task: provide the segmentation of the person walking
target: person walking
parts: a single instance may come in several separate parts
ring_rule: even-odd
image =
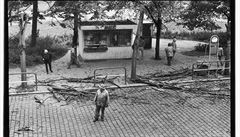
[[[47,74],[48,74],[48,66],[50,70],[52,72],[53,72],[52,69],[51,65],[52,59],[52,54],[49,53],[47,49],[45,49],[43,55],[42,54],[42,59],[45,65]]]
[[[177,50],[176,37],[174,37],[172,42],[173,52],[173,57],[174,57]]]
[[[93,122],[94,122],[98,121],[100,114],[100,110],[101,112],[101,121],[104,121],[104,112],[106,107],[108,107],[109,103],[109,94],[107,90],[105,89],[103,85],[98,85],[99,89],[98,89],[94,98],[94,102],[96,106],[95,110],[95,114]]]
[[[145,42],[143,36],[140,36],[140,39],[138,51],[138,55],[140,60],[143,60],[144,54],[144,48]],[[140,56],[140,54],[141,54],[141,55]]]
[[[168,47],[166,48],[165,49],[167,59],[167,63],[170,67],[171,65],[171,63],[173,56],[174,53],[172,52],[174,51],[172,45],[172,43],[168,43]]]
[[[218,59],[220,63],[221,66],[223,66],[222,58],[224,54],[223,53],[223,49],[220,45],[217,51]],[[219,67],[219,63],[217,63],[218,65]]]

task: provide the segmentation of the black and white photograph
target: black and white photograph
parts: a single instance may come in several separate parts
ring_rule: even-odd
[[[235,115],[235,20],[235,1],[231,0],[181,1],[166,0],[102,1],[45,1],[14,0],[5,2],[4,24],[5,58],[5,81],[6,87],[4,91],[4,135],[11,137],[229,137],[235,135],[234,121]]]

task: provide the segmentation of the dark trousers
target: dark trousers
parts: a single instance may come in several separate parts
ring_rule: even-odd
[[[223,66],[222,57],[223,56],[218,56],[219,61],[221,66]],[[219,63],[216,65],[219,66]]]
[[[171,57],[167,57],[167,62],[169,66],[171,65],[172,57],[171,55]]]
[[[176,50],[173,50],[173,58],[175,56]]]
[[[139,47],[139,49],[138,49],[138,57],[140,60],[143,60],[143,56],[144,56],[144,48],[143,47]],[[140,53],[140,52],[142,52]],[[141,55],[140,54],[141,54]]]
[[[48,66],[50,70],[52,72],[53,72],[51,66],[51,62],[45,62],[45,64],[47,75],[48,73]]]
[[[105,118],[104,117],[104,113],[105,107],[100,106],[96,105],[95,113],[95,117],[94,118],[98,120],[98,119],[100,115],[100,110],[101,112],[101,119]]]

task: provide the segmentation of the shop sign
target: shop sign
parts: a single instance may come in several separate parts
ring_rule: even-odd
[[[104,29],[107,30],[112,30],[116,29],[116,25],[105,25]]]
[[[99,30],[115,30],[116,29],[116,25],[104,25],[102,26],[96,26],[96,29]]]
[[[210,62],[211,55],[216,55],[217,53],[217,52],[219,45],[219,37],[216,35],[212,35],[210,39],[209,52],[209,60]]]

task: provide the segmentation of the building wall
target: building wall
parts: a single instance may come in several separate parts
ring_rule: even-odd
[[[82,57],[84,57],[82,58],[86,60],[90,60],[107,59],[122,59],[131,58],[132,54],[132,48],[130,47],[108,47],[108,50],[105,52],[93,52],[89,53],[83,52]]]
[[[90,60],[107,59],[122,59],[131,58],[132,54],[132,48],[131,46],[121,47],[108,47],[108,50],[104,52],[94,52],[88,53],[90,52],[85,52],[83,51],[84,47],[84,43],[83,30],[103,30],[103,28],[97,29],[97,27],[95,26],[82,26],[80,30],[79,31],[79,38],[78,55],[80,54],[83,59],[86,60]],[[137,30],[137,25],[118,25],[117,24],[116,29],[132,29],[132,33],[131,44],[132,45],[134,41],[136,32]]]

